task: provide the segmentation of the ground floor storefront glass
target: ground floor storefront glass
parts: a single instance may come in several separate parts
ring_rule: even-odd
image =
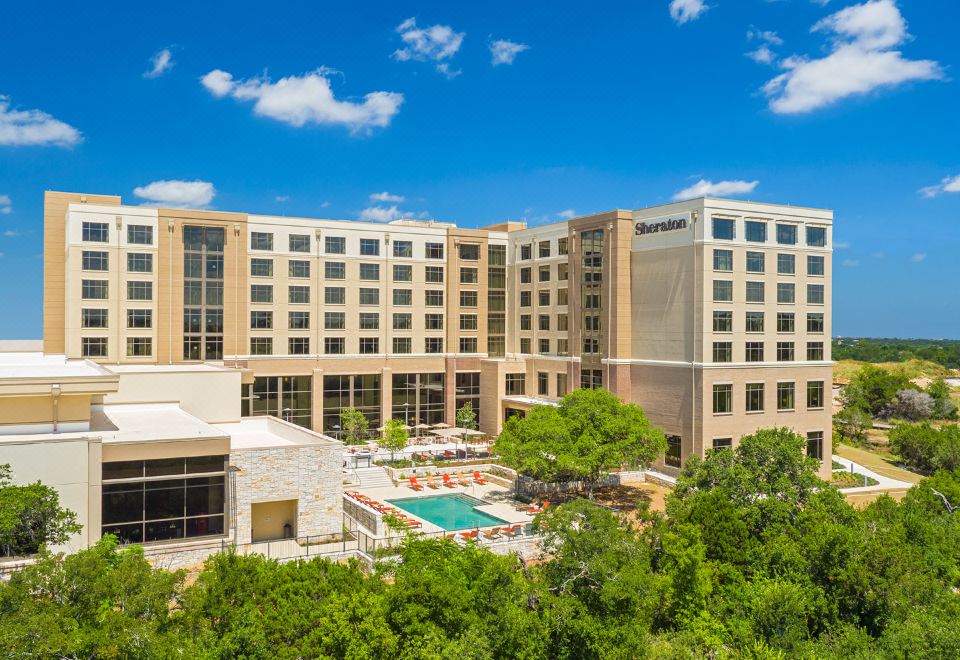
[[[256,377],[253,384],[243,384],[241,416],[274,416],[307,428],[311,428],[312,412],[312,376],[302,375],[298,376],[274,376]]]
[[[408,374],[393,374],[392,379],[392,418],[404,420],[407,425],[412,427],[418,424],[434,425],[445,421],[445,377],[443,373],[412,373]]]
[[[381,426],[381,374],[364,374],[362,375],[336,375],[323,377],[323,432],[339,439],[341,428],[340,412],[344,409],[352,407],[363,413],[368,421],[368,428],[372,431]]]

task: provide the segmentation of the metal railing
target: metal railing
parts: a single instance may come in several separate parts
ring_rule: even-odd
[[[358,550],[358,540],[356,532],[345,530],[341,533],[333,534],[310,535],[286,539],[279,539],[247,543],[237,543],[231,539],[224,539],[221,543],[221,552],[230,550],[242,555],[259,554],[269,559],[280,560],[305,559],[350,553]]]

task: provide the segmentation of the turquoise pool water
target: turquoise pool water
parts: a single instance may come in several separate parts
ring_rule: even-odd
[[[430,522],[445,530],[452,531],[499,525],[508,525],[507,521],[478,510],[474,507],[487,504],[483,501],[463,494],[447,494],[443,495],[386,500],[390,504],[404,510],[417,517]]]

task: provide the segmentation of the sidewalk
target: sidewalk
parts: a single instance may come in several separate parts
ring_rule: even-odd
[[[853,461],[834,454],[831,459],[837,463],[844,465],[845,471],[850,472],[852,467],[853,472],[875,479],[878,483],[871,486],[864,486],[839,489],[844,495],[871,492],[906,491],[914,485],[913,483],[902,481],[880,474],[868,468]]]

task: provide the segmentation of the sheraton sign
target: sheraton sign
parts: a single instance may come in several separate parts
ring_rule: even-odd
[[[640,236],[650,234],[683,230],[688,228],[688,216],[684,215],[679,215],[655,219],[648,222],[639,222],[635,224],[635,235]]]

